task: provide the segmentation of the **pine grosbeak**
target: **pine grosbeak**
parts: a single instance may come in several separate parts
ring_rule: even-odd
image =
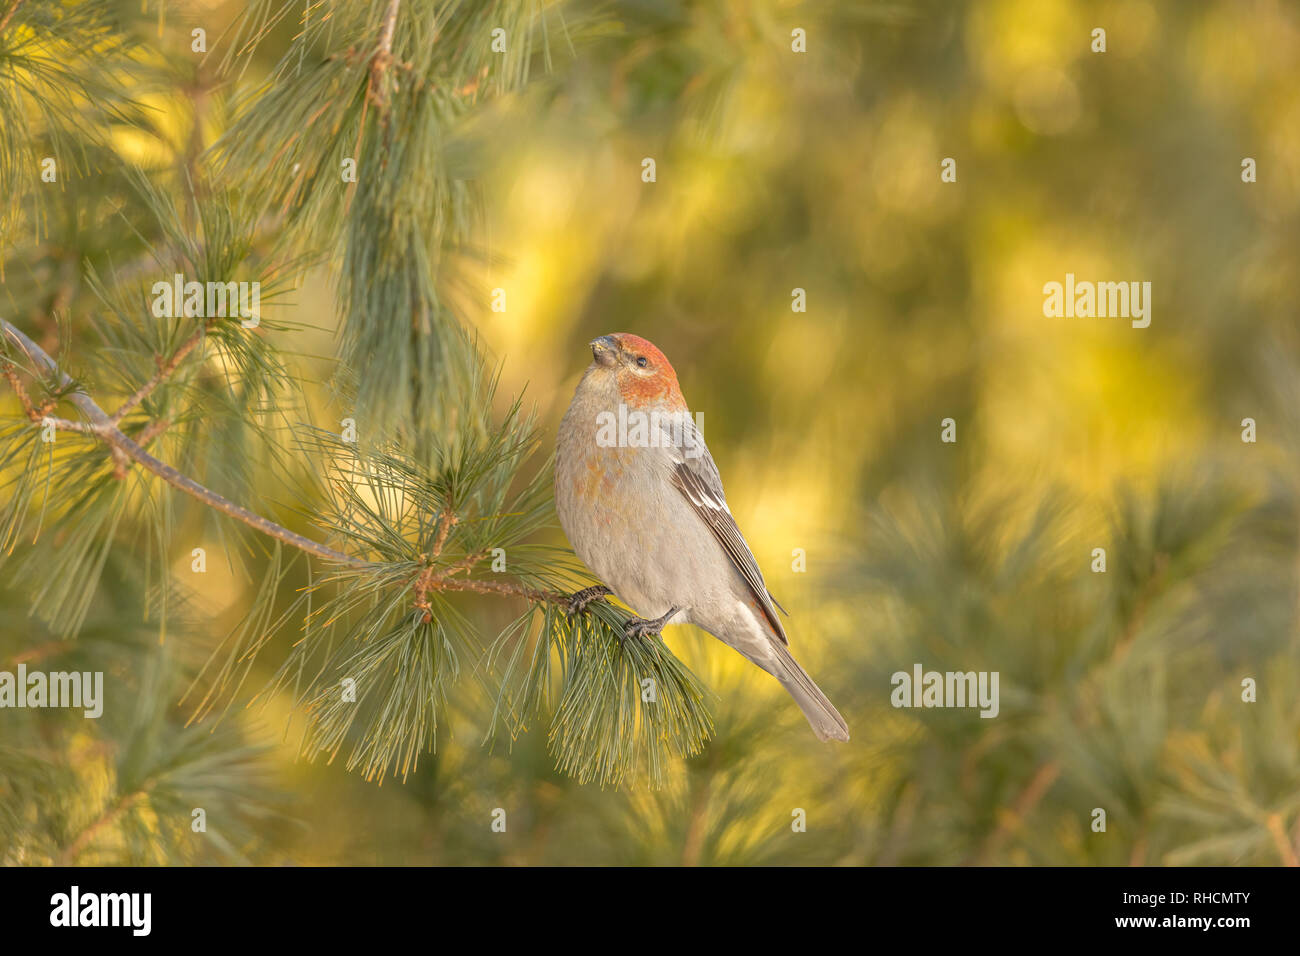
[[[690,416],[673,368],[659,349],[638,336],[624,333],[602,336],[591,342],[594,361],[584,374],[559,429],[556,466],[556,503],[559,520],[577,554],[605,584],[578,592],[570,604],[574,611],[611,592],[639,613],[652,616],[629,621],[628,638],[657,633],[671,621],[698,625],[777,678],[802,710],[819,739],[849,740],[847,723],[787,650],[787,638],[760,570],[727,506],[718,470]]]

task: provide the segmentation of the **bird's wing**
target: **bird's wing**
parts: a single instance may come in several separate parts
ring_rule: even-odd
[[[682,439],[671,444],[673,464],[671,480],[717,539],[754,596],[775,633],[784,645],[789,643],[776,611],[779,606],[766,588],[762,574],[727,505],[718,469],[693,422],[685,416]]]

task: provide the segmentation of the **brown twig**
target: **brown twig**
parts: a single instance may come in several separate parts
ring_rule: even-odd
[[[0,368],[20,403],[28,419],[35,423],[40,423],[44,417],[34,406],[26,389],[18,375],[15,366],[5,358],[0,357]]]
[[[423,621],[427,623],[433,618],[428,593],[434,589],[439,579],[449,572],[445,569],[429,564],[416,576],[413,587],[416,597],[414,606],[424,611]],[[437,534],[430,554],[421,555],[421,560],[427,562],[437,559],[441,554],[451,529],[460,520],[451,510],[443,510],[440,514]]]
[[[55,640],[23,649],[10,658],[10,664],[15,665],[22,663],[29,664],[36,661],[69,652],[71,642],[60,640]]]
[[[154,784],[150,781],[134,792],[124,796],[100,815],[97,819],[79,833],[75,838],[60,854],[60,864],[65,865],[75,862],[100,829],[112,823],[147,795]]]
[[[373,98],[380,107],[386,109],[388,98],[383,88],[384,75],[393,61],[392,50],[396,22],[401,0],[390,0],[382,25],[378,49],[371,60],[367,94],[368,100]]]
[[[1060,774],[1062,767],[1057,761],[1053,760],[1044,763],[1039,767],[1013,804],[1012,808],[1003,810],[996,828],[986,841],[980,853],[979,862],[983,865],[991,865],[1007,837],[1023,825],[1025,819],[1047,793]]]
[[[103,442],[124,461],[132,461],[204,504],[257,530],[307,553],[352,568],[365,568],[371,563],[346,554],[298,534],[219,495],[146,452],[142,446],[168,426],[166,418],[151,424],[140,433],[138,442],[125,435],[95,401],[72,380],[35,342],[8,322],[0,318],[0,331],[18,346],[38,369],[55,378],[66,393],[65,398],[77,407],[89,421],[81,422],[49,416],[34,408],[13,364],[0,357],[0,368],[19,397],[29,418],[36,424],[50,424],[57,430],[79,433]],[[429,591],[458,591],[523,597],[531,601],[558,604],[567,603],[568,597],[558,592],[530,587],[515,581],[485,581],[450,577],[468,568],[483,556],[481,551],[448,566],[428,565],[411,581],[416,597],[416,606],[425,610],[426,620],[430,620]],[[444,511],[434,545],[433,559],[441,553],[452,527],[460,521],[453,513]],[[193,338],[181,349],[186,352],[193,348]],[[148,393],[148,384],[136,394]]]
[[[469,555],[454,564],[448,565],[427,564],[413,579],[412,588],[416,596],[414,606],[424,611],[424,622],[432,620],[432,608],[427,596],[433,591],[466,591],[485,594],[499,594],[522,597],[538,603],[567,604],[569,597],[558,592],[530,587],[514,581],[487,581],[451,577],[468,569],[485,555],[480,551]],[[445,511],[432,553],[421,556],[422,561],[429,562],[440,554],[450,528],[458,522],[457,516]]]
[[[694,787],[687,827],[684,835],[681,862],[682,867],[695,867],[699,865],[707,833],[707,817],[716,763],[716,748],[711,754],[706,774],[702,781],[698,781]]]
[[[8,25],[15,13],[25,0],[14,0],[0,22],[0,34],[2,34]]]
[[[503,594],[524,597],[529,600],[541,603],[566,604],[569,596],[553,591],[535,588],[511,581],[489,581],[465,579],[453,579],[444,575],[436,579],[435,590],[452,591],[467,591],[486,594]]]
[[[380,51],[386,58],[391,56],[396,20],[401,0],[390,0],[386,13],[380,37]]]
[[[171,422],[170,418],[163,417],[152,422],[136,436],[137,443],[143,448],[147,448],[151,441],[166,430],[170,426]]]
[[[156,356],[157,372],[122,404],[110,418],[111,423],[116,426],[163,382],[172,375],[183,360],[202,340],[209,327],[210,323],[200,326],[166,361]]]
[[[1288,839],[1281,815],[1277,813],[1267,815],[1266,827],[1272,838],[1281,858],[1283,865],[1290,867],[1300,867],[1300,858]]]
[[[440,516],[438,530],[430,557],[435,559],[440,556],[450,531],[459,521],[458,516],[445,509]]]
[[[151,455],[119,429],[112,419],[33,341],[5,320],[0,319],[0,330],[24,351],[35,365],[58,380],[62,388],[70,390],[66,397],[88,418],[89,422],[77,422],[57,418],[47,419],[57,430],[77,432],[96,438],[109,446],[115,453],[135,462],[165,481],[206,505],[259,531],[310,554],[352,567],[364,567],[367,563],[300,535],[245,508],[214,492]]]

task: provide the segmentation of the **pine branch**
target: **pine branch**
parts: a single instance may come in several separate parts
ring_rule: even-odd
[[[38,535],[48,513],[77,538],[75,548],[45,538],[73,572],[46,576],[72,582],[98,574],[124,522],[133,521],[126,482],[108,480],[104,448],[119,480],[133,464],[141,488],[157,476],[206,507],[272,539],[275,556],[247,615],[226,640],[232,652],[198,710],[230,706],[256,655],[290,620],[302,626],[274,687],[291,690],[310,721],[304,752],[330,754],[351,746],[350,764],[373,776],[413,768],[420,750],[433,751],[449,686],[469,660],[478,679],[484,642],[456,593],[527,601],[525,616],[492,646],[516,665],[491,715],[513,737],[535,719],[548,719],[556,764],[579,779],[618,784],[645,770],[660,783],[672,759],[698,752],[712,731],[704,687],[659,641],[626,641],[626,613],[609,603],[570,618],[565,589],[582,571],[570,553],[529,543],[553,521],[548,468],[539,468],[520,492],[521,463],[539,447],[531,424],[511,414],[499,428],[490,401],[475,400],[484,376],[480,353],[458,304],[457,264],[479,255],[472,234],[478,213],[471,171],[448,161],[450,146],[491,80],[496,94],[523,87],[534,59],[551,68],[547,31],[569,25],[530,0],[447,6],[432,0],[375,0],[311,8],[266,85],[247,99],[211,154],[196,158],[197,125],[176,165],[198,191],[208,159],[220,161],[215,180],[259,187],[249,192],[201,189],[203,201],[176,210],[169,182],[124,163],[106,183],[125,196],[122,238],[155,250],[153,262],[220,282],[249,267],[260,209],[284,208],[273,228],[277,245],[305,257],[343,249],[343,366],[339,378],[352,416],[367,423],[367,447],[321,447],[320,470],[279,472],[340,485],[301,509],[322,531],[307,538],[262,515],[248,474],[233,492],[225,478],[251,457],[213,452],[210,402],[220,402],[240,428],[255,428],[246,410],[271,408],[296,382],[265,336],[246,336],[220,322],[197,328],[139,321],[135,269],[118,270],[107,252],[58,258],[69,277],[85,261],[88,287],[106,308],[85,316],[102,337],[93,398],[51,336],[32,338],[0,319],[0,367],[27,418],[11,422],[17,493],[3,511],[0,544],[14,543],[39,505]],[[40,590],[36,599],[62,617],[67,635],[79,630],[90,598]],[[21,290],[45,308],[52,270],[46,259],[24,260],[31,279]],[[268,1],[244,21],[257,36],[238,46],[242,58],[284,14]],[[313,575],[286,611],[282,598],[290,567]],[[158,553],[167,553],[172,506],[166,495],[156,517]],[[331,563],[325,575],[280,558],[281,546]],[[33,425],[87,437],[55,448],[39,442]],[[489,29],[501,26],[512,39],[506,56],[488,48]],[[511,573],[486,573],[485,558],[508,549]],[[169,427],[168,465],[144,449]],[[60,78],[68,90],[95,89],[90,71]],[[336,174],[340,155],[356,160],[361,176],[347,180]],[[341,678],[357,679],[356,704],[337,699]],[[67,138],[79,144],[98,127],[70,124]],[[74,284],[55,311],[76,309]],[[206,361],[211,336],[223,361]],[[78,412],[56,412],[67,400]]]
[[[1029,815],[1049,791],[1061,773],[1062,767],[1058,760],[1049,760],[1040,765],[1014,802],[1010,809],[1004,809],[1000,815],[996,829],[987,837],[977,860],[978,865],[987,866],[995,864],[1006,839],[1023,827]]]
[[[81,433],[99,440],[108,446],[202,503],[263,533],[313,555],[353,567],[365,566],[364,562],[298,534],[235,503],[202,485],[151,455],[120,430],[115,423],[37,344],[7,321],[0,319],[0,329],[27,354],[35,366],[55,380],[68,399],[89,419],[89,423],[44,417],[58,430]],[[37,411],[28,404],[25,409],[29,418]]]
[[[3,34],[13,16],[25,0],[13,0],[4,16],[0,21],[0,34]]]
[[[38,407],[33,404],[12,363],[0,359],[0,366],[33,424],[49,423],[57,430],[82,434],[104,442],[115,453],[142,465],[149,471],[204,504],[260,532],[307,553],[353,568],[367,568],[371,563],[336,550],[290,530],[227,499],[151,455],[117,427],[122,417],[167,378],[202,339],[203,328],[194,334],[165,362],[160,363],[159,372],[131,396],[112,417],[106,414],[92,398],[74,382],[40,346],[6,320],[0,319],[0,329],[25,352],[35,365],[58,382],[61,392],[89,419],[89,423],[48,416],[53,404],[49,401]],[[448,570],[430,565],[413,579],[417,607],[428,610],[427,594],[431,591],[448,591],[517,596],[539,603],[566,605],[568,598],[564,593],[509,581],[485,581],[450,577],[455,571],[467,569],[472,559]],[[434,556],[438,556],[449,532],[459,519],[453,514],[445,511]],[[144,443],[153,438],[166,425],[154,422],[142,434]]]
[[[111,423],[115,426],[120,424],[125,416],[151,394],[159,385],[173,374],[183,360],[202,340],[211,324],[211,320],[195,331],[165,362],[158,357],[158,370],[155,375],[126,400],[110,418]]]
[[[61,852],[58,860],[59,864],[65,866],[75,863],[100,830],[115,823],[122,815],[132,809],[138,801],[146,797],[153,784],[149,782],[140,788],[122,797],[74,837]]]
[[[392,50],[395,28],[401,0],[390,0],[383,22],[378,49],[371,62],[370,71],[370,84],[368,95],[375,98],[383,109],[387,108],[387,94],[383,89],[384,74],[393,61]]]
[[[1296,848],[1292,846],[1286,834],[1284,822],[1280,814],[1275,813],[1267,815],[1266,828],[1273,840],[1283,864],[1288,867],[1300,867],[1300,859],[1297,855]]]

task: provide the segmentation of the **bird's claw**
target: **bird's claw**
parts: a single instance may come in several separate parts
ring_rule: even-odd
[[[625,623],[623,633],[626,640],[645,638],[652,635],[658,635],[680,608],[672,607],[667,613],[656,619],[631,618]]]
[[[570,596],[565,606],[566,616],[570,619],[583,612],[589,604],[596,600],[600,599],[612,594],[612,590],[605,585],[596,585],[579,590]]]

